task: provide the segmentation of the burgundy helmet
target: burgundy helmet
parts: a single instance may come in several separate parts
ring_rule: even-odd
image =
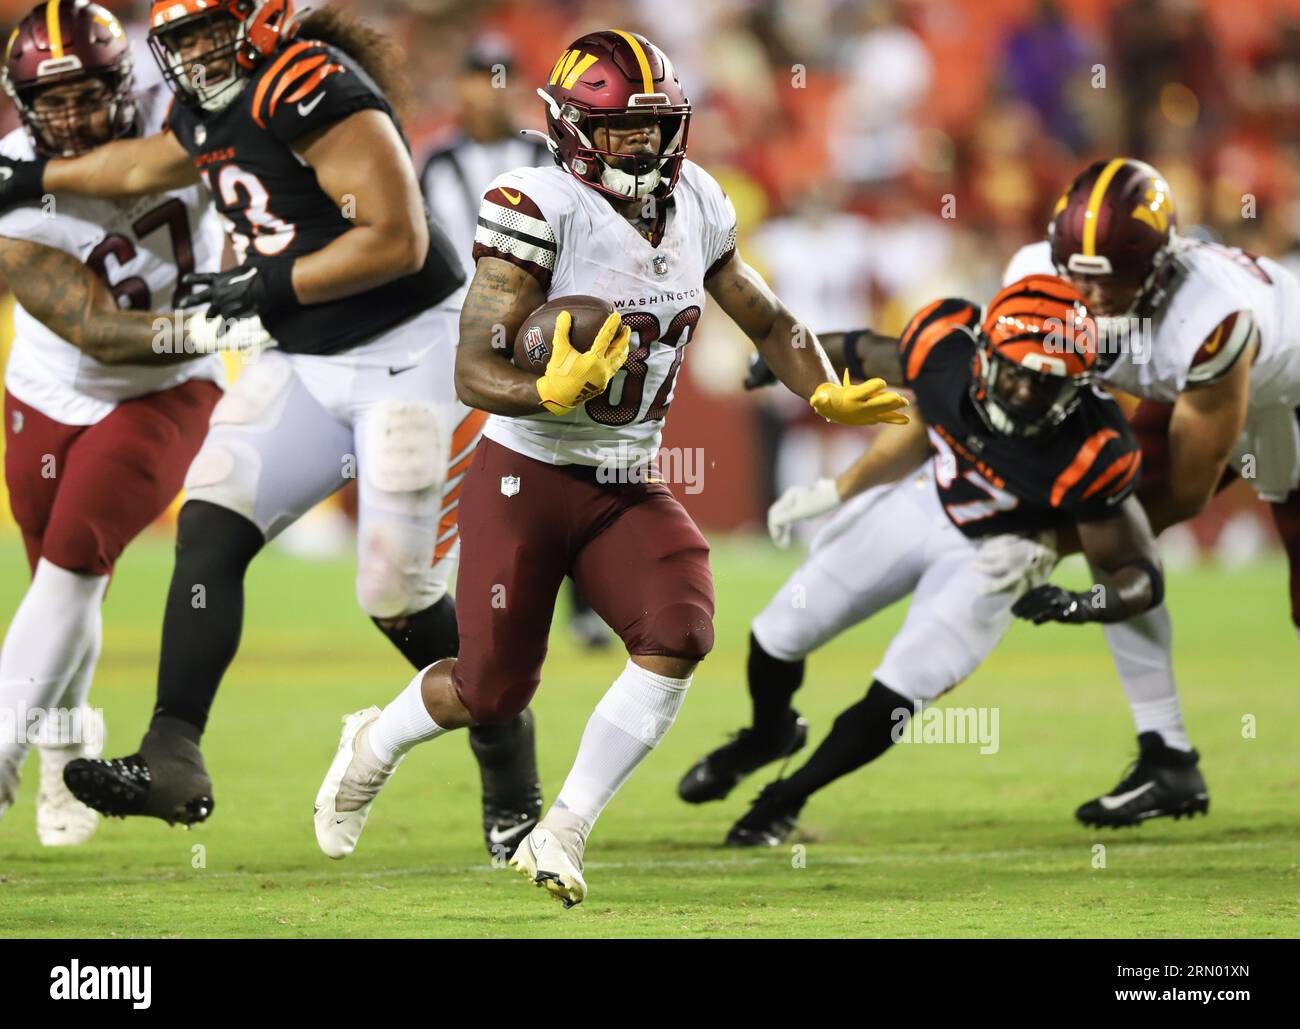
[[[618,199],[639,199],[652,194],[662,199],[670,195],[678,180],[686,151],[688,127],[692,109],[668,56],[643,36],[617,29],[590,33],[573,42],[555,63],[545,88],[536,90],[547,106],[548,145],[560,166],[597,191]],[[657,120],[660,130],[659,152],[640,156],[614,153],[596,146],[595,131],[601,128],[619,129],[631,117],[648,115]]]
[[[1146,162],[1125,158],[1097,161],[1082,172],[1057,203],[1049,229],[1052,258],[1060,274],[1072,279],[1099,277],[1121,284],[1139,287],[1132,309],[1157,307],[1166,290],[1177,246],[1176,218],[1169,185],[1157,170]]]
[[[108,140],[99,140],[82,145],[70,144],[64,151],[56,150],[46,135],[52,115],[37,112],[33,106],[37,96],[46,88],[92,78],[101,80],[109,89],[110,138],[120,138],[134,131],[136,110],[133,98],[133,65],[130,47],[120,22],[110,11],[88,0],[48,0],[32,10],[14,30],[9,39],[0,80],[14,102],[38,152],[44,156],[73,156]]]

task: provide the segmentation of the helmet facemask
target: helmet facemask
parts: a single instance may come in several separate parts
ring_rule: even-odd
[[[14,85],[5,70],[4,86],[17,108],[37,153],[45,157],[69,158],[78,156],[106,143],[133,134],[136,126],[136,108],[133,96],[133,74],[129,52],[113,70],[96,72],[77,71],[35,84]],[[77,92],[78,100],[60,103],[54,96],[54,90],[68,86],[85,86]],[[103,112],[102,127],[92,125],[94,117]]]
[[[252,64],[244,57],[246,24],[222,9],[200,12],[150,31],[149,43],[164,76],[178,98],[209,113],[216,113],[228,107],[247,85]],[[195,36],[205,39],[200,50],[194,46]]]
[[[665,199],[675,186],[685,156],[691,108],[690,103],[673,105],[666,94],[635,94],[626,108],[596,111],[570,99],[561,105],[543,89],[538,89],[551,114],[552,137],[548,141],[549,147],[566,170],[602,193],[620,200],[639,200],[654,194]],[[643,151],[621,152],[612,150],[610,140],[629,132],[649,118],[658,130],[658,145],[653,146],[654,133],[646,133],[652,145]],[[555,138],[556,131],[570,133],[572,156],[565,162],[563,141]]]
[[[1087,374],[1071,376],[1044,366],[1032,367],[1032,359],[1041,355],[1028,355],[1022,363],[1011,360],[984,346],[977,356],[972,395],[977,410],[990,429],[1003,435],[1029,437],[1047,433],[1063,422],[1080,403],[1082,389],[1088,381]],[[1045,365],[1050,366],[1051,357],[1042,356]]]

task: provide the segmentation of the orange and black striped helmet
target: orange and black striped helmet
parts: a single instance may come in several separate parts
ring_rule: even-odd
[[[1139,288],[1129,313],[1141,306],[1153,306],[1157,299],[1151,295],[1172,259],[1177,237],[1177,220],[1169,185],[1159,171],[1149,164],[1130,158],[1118,157],[1093,163],[1076,178],[1057,203],[1049,228],[1052,259],[1060,274],[1069,278],[1098,277]]]
[[[977,409],[991,429],[1007,435],[1033,436],[1059,424],[1074,410],[1097,362],[1098,330],[1081,294],[1068,281],[1049,275],[1030,275],[1002,289],[986,307],[979,334],[980,344],[975,361],[971,395]]]
[[[292,0],[153,0],[150,15],[149,47],[178,100],[213,113],[227,107],[246,85],[251,72],[297,31]],[[182,53],[181,38],[198,32],[207,36],[206,49],[196,53]]]

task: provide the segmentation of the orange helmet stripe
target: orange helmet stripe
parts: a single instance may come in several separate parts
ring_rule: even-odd
[[[643,93],[654,93],[653,79],[648,58],[642,45],[632,34],[620,29],[611,30],[628,42],[633,51],[643,78]]]
[[[1083,239],[1083,252],[1085,256],[1096,256],[1096,229],[1102,201],[1106,191],[1114,177],[1128,159],[1120,157],[1110,160],[1100,174],[1092,188],[1086,212]]]

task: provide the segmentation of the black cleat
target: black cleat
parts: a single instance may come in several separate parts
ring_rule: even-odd
[[[784,780],[777,780],[764,788],[752,804],[749,811],[731,827],[725,839],[725,844],[730,847],[773,847],[782,844],[796,828],[798,816],[805,801],[788,797],[785,792]]]
[[[153,816],[172,824],[190,825],[207,820],[214,808],[211,782],[206,772],[196,740],[198,730],[175,719],[163,717],[156,720],[144,739],[139,753],[116,759],[79,759],[69,762],[64,771],[64,782],[77,799],[100,813],[113,817]]]
[[[725,798],[745,776],[774,761],[787,758],[801,750],[807,743],[808,723],[795,711],[791,710],[787,724],[774,742],[756,738],[751,728],[741,729],[730,742],[711,752],[697,762],[680,780],[678,790],[680,798],[688,803],[697,804]]]
[[[1198,767],[1199,754],[1194,750],[1187,752],[1168,747],[1157,732],[1146,732],[1139,735],[1139,755],[1123,780],[1108,793],[1080,806],[1074,815],[1086,826],[1115,828],[1133,826],[1156,817],[1191,817],[1198,813],[1208,815],[1209,803],[1208,789]]]
[[[539,786],[533,797],[521,805],[506,807],[497,806],[484,799],[483,810],[484,841],[489,854],[497,864],[507,862],[536,825],[541,815],[542,798]]]
[[[542,813],[542,791],[536,761],[535,720],[531,709],[526,709],[519,716],[504,725],[478,726],[470,730],[470,744],[479,765],[482,785],[482,819],[485,846],[494,864],[501,866],[513,856],[515,851],[536,824]]]

